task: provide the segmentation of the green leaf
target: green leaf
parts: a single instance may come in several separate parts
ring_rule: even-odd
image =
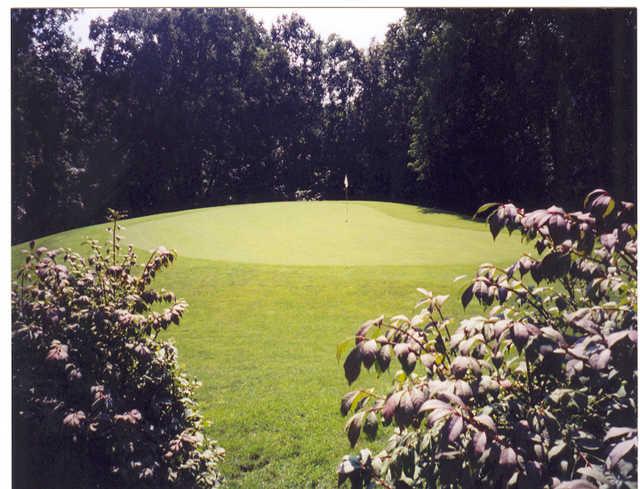
[[[480,206],[471,219],[475,220],[478,215],[488,210],[493,207],[497,207],[501,204],[497,202],[492,202],[490,203],[486,203]]]
[[[356,396],[360,393],[357,391],[351,391],[344,395],[341,402],[341,408],[340,408],[342,416],[346,416],[350,411],[355,402]]]
[[[407,377],[407,374],[402,370],[398,370],[395,375],[394,378],[394,382],[396,382],[400,384],[402,384],[406,381]]]
[[[354,337],[349,337],[341,342],[337,345],[336,356],[337,361],[339,362],[344,353],[352,347],[354,341]]]
[[[507,488],[516,487],[518,481],[519,473],[517,470],[513,472],[513,473],[508,481],[506,486]]]
[[[360,408],[361,406],[362,401],[367,398],[371,395],[371,392],[366,390],[362,390],[357,393],[352,402],[351,407],[351,411],[356,410]]]
[[[549,461],[551,461],[563,453],[567,446],[565,442],[563,441],[559,441],[550,449],[548,453],[548,457]]]
[[[570,389],[556,389],[550,394],[549,395],[549,399],[551,399],[554,403],[559,404],[566,395],[572,393],[570,392],[574,392]]]
[[[608,215],[612,213],[615,207],[615,200],[612,198],[611,198],[608,204],[607,208],[603,214],[603,218],[608,216]]]

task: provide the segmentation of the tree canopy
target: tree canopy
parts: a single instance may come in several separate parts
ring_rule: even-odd
[[[12,242],[18,242],[62,229],[98,221],[109,207],[126,208],[133,215],[219,204],[309,198],[341,198],[344,173],[349,173],[353,198],[402,201],[471,213],[486,200],[510,200],[520,205],[541,205],[551,198],[563,205],[575,205],[587,189],[604,185],[626,200],[635,199],[636,163],[636,12],[631,9],[408,9],[405,18],[389,26],[384,40],[363,51],[335,34],[324,41],[301,15],[283,16],[268,30],[242,9],[201,8],[177,9],[118,9],[110,18],[91,22],[92,48],[80,49],[64,28],[76,12],[68,9],[13,9],[12,15]]]

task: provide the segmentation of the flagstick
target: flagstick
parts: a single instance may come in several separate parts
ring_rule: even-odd
[[[346,207],[346,217],[345,222],[348,222],[348,186],[345,187]]]
[[[348,177],[346,173],[344,179],[345,199],[345,205],[346,217],[345,222],[348,222],[348,190],[349,186]]]

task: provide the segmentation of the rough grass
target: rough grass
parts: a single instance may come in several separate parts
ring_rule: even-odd
[[[204,384],[198,394],[205,414],[211,423],[210,432],[228,451],[223,468],[230,488],[268,488],[335,487],[335,468],[342,454],[350,452],[338,407],[341,396],[349,389],[335,355],[337,343],[351,335],[362,321],[382,314],[411,313],[418,296],[416,286],[452,295],[447,311],[456,317],[462,313],[458,299],[460,285],[452,281],[457,275],[474,273],[477,265],[485,261],[508,263],[524,248],[516,238],[499,237],[495,244],[485,226],[457,216],[397,204],[362,202],[349,203],[349,222],[345,222],[344,202],[317,202],[313,203],[279,203],[219,207],[133,219],[125,223],[125,242],[131,242],[142,252],[160,244],[177,249],[180,257],[176,265],[159,277],[157,285],[170,288],[191,304],[182,326],[168,332],[179,348],[181,364]],[[77,249],[84,236],[105,238],[104,226],[93,226],[49,237],[38,242],[50,247],[67,246]],[[390,377],[376,378],[373,372],[360,378],[357,385],[387,385]],[[13,248],[14,268],[19,258],[19,246]]]

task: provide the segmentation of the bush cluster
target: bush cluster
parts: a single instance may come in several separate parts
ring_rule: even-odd
[[[395,427],[384,450],[374,455],[368,448],[344,457],[338,468],[339,483],[350,480],[352,487],[531,488],[583,489],[637,487],[637,252],[635,207],[627,202],[617,202],[603,189],[588,194],[584,211],[569,213],[556,206],[527,213],[512,204],[482,206],[480,212],[492,211],[487,220],[494,238],[503,229],[520,232],[524,240],[535,245],[536,252],[526,253],[507,269],[484,263],[461,294],[464,308],[475,298],[484,308],[484,314],[457,321],[447,317],[442,308],[448,298],[420,289],[423,296],[413,317],[401,315],[385,320],[384,316],[364,323],[353,338],[338,346],[338,355],[348,352],[343,369],[349,384],[357,379],[363,367],[385,372],[395,356],[400,366],[387,393],[379,394],[373,388],[350,391],[342,398],[341,413],[348,418],[346,430],[353,448],[363,432],[374,439],[380,421]]]
[[[121,253],[118,220],[121,215],[111,210],[111,239],[104,247],[91,240],[88,258],[64,249],[51,250],[31,244],[12,290],[12,366],[14,437],[14,487],[85,487],[114,488],[217,487],[221,479],[216,466],[225,452],[206,436],[193,396],[196,383],[179,370],[176,348],[169,342],[160,340],[158,334],[173,324],[178,325],[188,305],[171,292],[150,288],[155,275],[176,260],[175,252],[160,247],[153,252],[143,267],[139,266],[133,248]]]

